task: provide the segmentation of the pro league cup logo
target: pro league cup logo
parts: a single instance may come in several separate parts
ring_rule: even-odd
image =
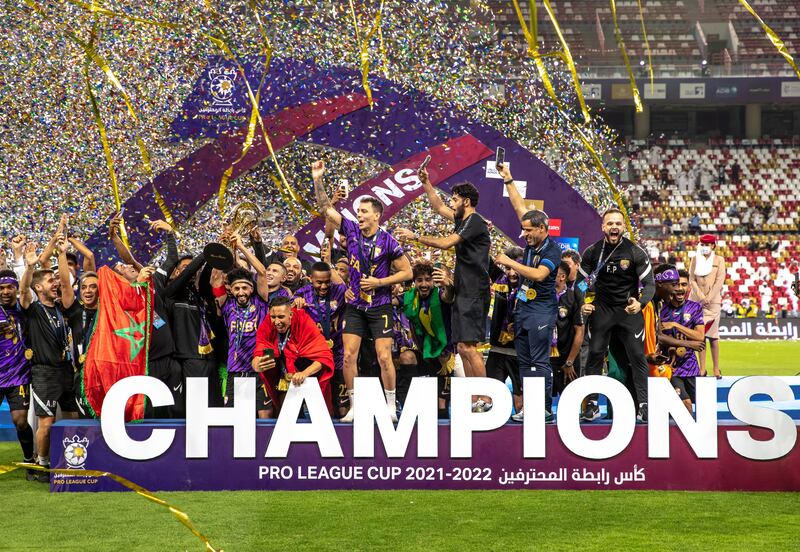
[[[74,469],[83,469],[88,455],[88,446],[89,442],[88,438],[84,437],[82,439],[75,435],[71,439],[67,438],[63,439],[64,451],[64,458],[69,468]]]
[[[215,106],[231,107],[233,95],[235,90],[234,83],[237,77],[236,70],[231,67],[217,66],[209,70],[210,87],[210,91]]]

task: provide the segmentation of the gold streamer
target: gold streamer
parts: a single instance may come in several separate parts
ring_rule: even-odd
[[[531,33],[524,19],[518,0],[513,0],[514,7],[522,28],[525,37],[528,43],[528,53],[533,59],[545,89],[557,107],[564,109],[564,107],[556,95],[545,66],[538,52],[538,46],[534,37]],[[534,10],[530,14],[533,18]]]
[[[110,67],[107,61],[85,42],[69,29],[54,23],[40,6],[33,0],[24,0],[26,4],[49,22],[61,29],[65,36],[84,49],[86,54],[104,73],[109,81],[119,92],[126,106],[129,115],[137,128],[140,123],[127,92]],[[153,181],[153,174],[148,151],[142,139],[137,132],[136,141],[147,177],[152,187],[155,199],[167,222],[174,227],[174,222],[171,214]],[[93,5],[84,4],[89,10],[98,13],[102,13],[99,8]]]
[[[369,44],[372,38],[380,26],[383,7],[383,0],[381,2],[372,27],[365,35],[363,40],[361,40],[358,21],[353,0],[349,0],[350,8],[356,35],[356,40],[359,45],[360,51],[360,61],[362,76],[362,85],[365,91],[370,108],[373,107],[372,91],[369,85],[368,78],[370,66],[370,59]]]
[[[637,239],[620,193],[613,180],[605,168],[600,157],[593,147],[590,140],[585,136],[581,127],[572,121],[566,113],[563,105],[558,98],[547,74],[542,58],[547,55],[555,55],[559,53],[540,55],[534,38],[524,18],[517,0],[513,0],[513,4],[528,44],[528,52],[535,62],[546,91],[553,102],[559,109],[560,113],[567,123],[574,128],[583,145],[592,157],[596,167],[605,180],[618,207],[622,212],[626,222],[626,226],[632,239]],[[536,10],[531,10],[531,15],[533,18]]]
[[[222,51],[225,56],[234,62],[245,83],[251,105],[257,113],[257,118],[262,131],[262,135],[270,153],[271,158],[279,174],[281,183],[286,189],[290,197],[301,205],[311,214],[317,216],[316,212],[307,201],[300,196],[289,183],[276,157],[275,152],[258,109],[258,103],[246,78],[244,69],[225,41],[215,36],[192,29],[186,29],[178,24],[161,22],[112,11],[101,6],[87,4],[78,0],[66,0],[70,3],[96,13],[113,18],[119,18],[143,24],[174,30],[197,32],[200,36],[208,40]],[[166,206],[154,186],[154,194],[157,202],[163,211]],[[166,220],[172,224],[170,217]],[[24,0],[29,3],[33,0]]]
[[[643,110],[643,105],[640,95],[625,47],[621,31],[618,24],[615,0],[610,0],[616,40],[621,52],[629,77],[636,112],[640,114]]]
[[[583,95],[577,71],[568,45],[566,41],[550,4],[550,0],[543,0],[543,4],[554,27],[563,49],[563,54],[564,60],[571,74],[575,91],[580,105],[584,120],[587,123],[591,122],[591,117]]]
[[[87,54],[83,70],[86,87],[89,98],[95,124],[99,134],[105,156],[111,184],[114,203],[116,212],[121,212],[121,201],[119,193],[118,183],[113,159],[110,146],[107,137],[106,127],[102,119],[95,95],[92,89],[91,82],[89,75],[90,58]],[[94,49],[94,41],[96,34],[96,28],[97,22],[95,13],[89,44],[89,47]],[[126,247],[130,247],[124,223],[120,225],[120,236]]]
[[[638,239],[633,227],[626,207],[623,200],[622,195],[604,166],[602,160],[593,147],[589,138],[586,137],[582,128],[570,120],[566,113],[562,111],[561,114],[568,123],[572,125],[577,135],[584,146],[590,153],[594,160],[595,165],[600,172],[606,182],[618,209],[622,212],[630,238],[635,241]]]
[[[108,477],[142,497],[158,505],[166,508],[186,527],[199,539],[204,543],[207,551],[212,552],[218,552],[210,543],[208,538],[195,527],[187,513],[157,496],[146,489],[120,476],[110,472],[97,470],[69,469],[49,469],[34,463],[15,462],[10,465],[0,465],[0,474],[8,473],[20,469],[28,469],[66,476]]]
[[[654,87],[654,76],[651,53],[649,42],[645,25],[644,15],[641,0],[637,0],[640,17],[641,26],[648,59],[648,65],[650,81],[651,91],[652,94]]]
[[[740,2],[745,8],[759,23],[764,30],[771,42],[777,50],[786,60],[800,78],[800,70],[794,60],[793,56],[788,51],[784,43],[780,38],[763,20],[755,11],[746,0],[740,0]]]

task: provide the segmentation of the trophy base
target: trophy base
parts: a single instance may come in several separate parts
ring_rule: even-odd
[[[230,270],[235,265],[235,259],[233,254],[228,247],[220,243],[212,242],[205,246],[203,252],[206,263],[207,263],[214,268],[225,271]]]

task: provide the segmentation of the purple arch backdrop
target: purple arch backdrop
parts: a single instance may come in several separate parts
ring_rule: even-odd
[[[423,191],[412,171],[428,153],[432,154],[431,174],[434,184],[449,192],[453,185],[467,179],[478,187],[481,195],[478,211],[504,233],[514,239],[519,233],[519,223],[504,193],[503,181],[490,170],[495,148],[501,145],[524,197],[547,212],[552,219],[551,232],[565,245],[582,249],[600,236],[600,215],[566,182],[531,153],[496,129],[475,121],[446,104],[382,78],[370,78],[374,99],[373,109],[368,106],[358,72],[343,68],[323,69],[309,61],[275,59],[261,92],[260,110],[274,148],[278,150],[298,140],[324,145],[366,156],[390,165],[391,169],[354,189],[350,199],[368,193],[383,200],[389,217]],[[240,156],[250,110],[246,89],[232,62],[221,58],[211,58],[171,127],[176,139],[210,137],[215,139],[156,176],[155,182],[178,224],[187,220],[204,203],[216,196],[222,174]],[[161,217],[150,188],[145,186],[125,203],[129,231],[143,237],[135,240],[138,257],[149,258],[160,244],[156,236],[148,236],[143,216]],[[234,167],[233,180],[269,157],[259,132],[247,156]],[[88,242],[100,261],[108,261],[117,256],[107,237],[105,227],[98,228]],[[321,223],[313,220],[297,235],[306,252],[317,249]],[[255,58],[243,62],[250,87],[257,89],[264,61]],[[306,182],[295,183],[298,187],[310,186],[310,173]]]

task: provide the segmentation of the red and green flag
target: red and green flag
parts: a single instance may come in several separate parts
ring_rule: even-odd
[[[83,374],[83,392],[94,415],[100,417],[103,400],[110,387],[127,376],[147,375],[149,346],[152,332],[152,316],[153,292],[151,283],[130,283],[108,267],[101,267],[98,271],[99,300],[97,317],[86,356]],[[135,395],[129,399],[125,411],[126,422],[144,418],[145,395]]]

